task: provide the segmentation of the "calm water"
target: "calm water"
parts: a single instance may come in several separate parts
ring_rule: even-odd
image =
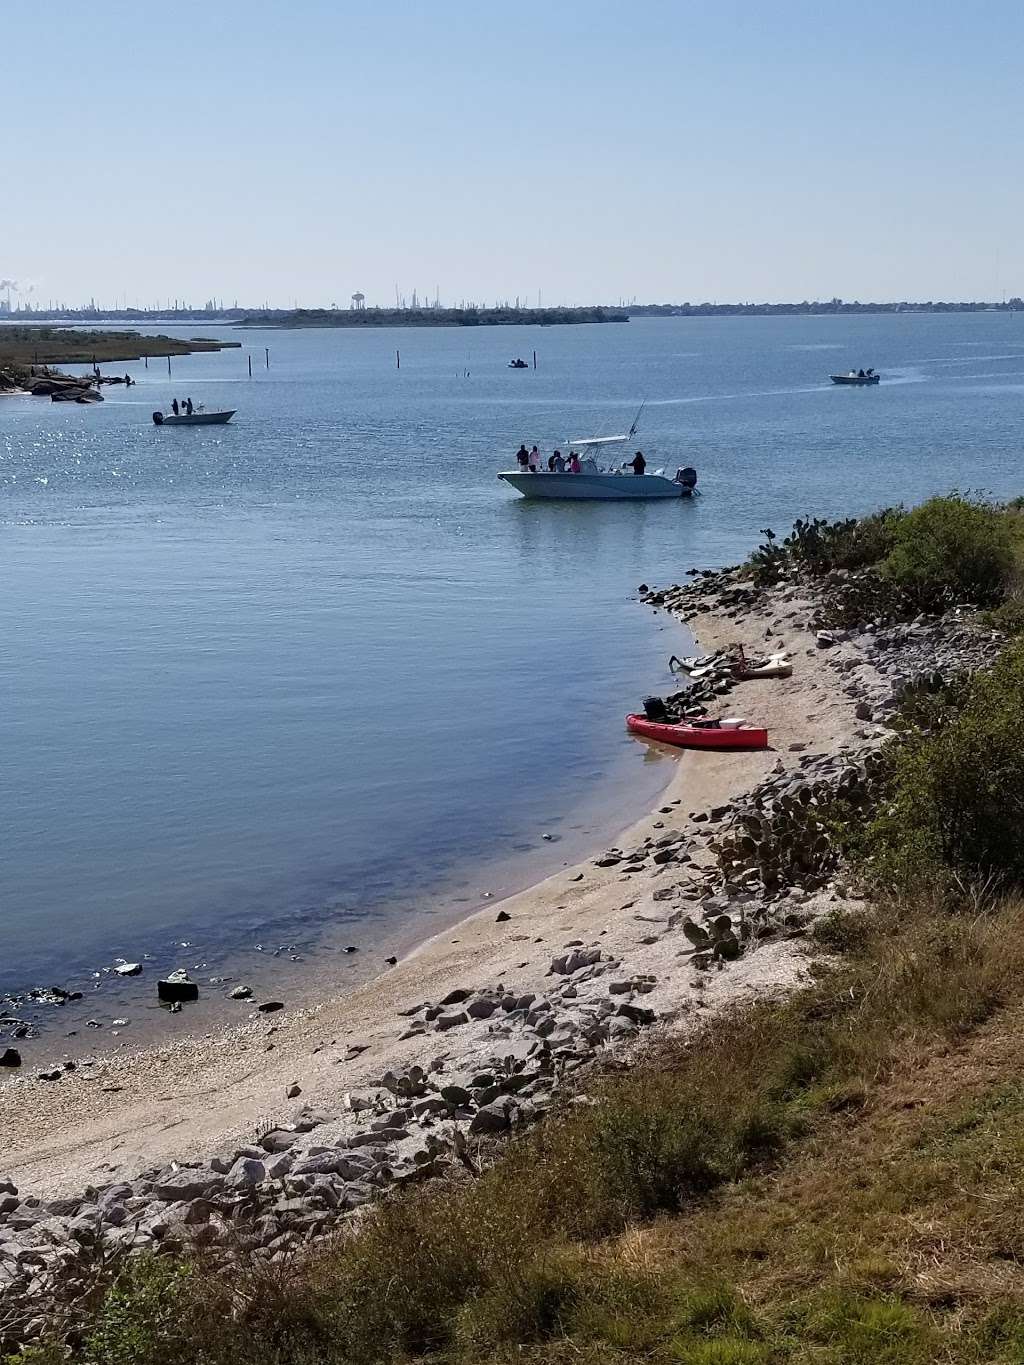
[[[1016,494],[1024,397],[1024,319],[999,314],[944,317],[908,314],[888,318],[651,320],[589,328],[234,333],[212,326],[185,331],[241,337],[244,350],[174,360],[126,365],[139,386],[86,410],[35,400],[0,400],[0,820],[0,992],[48,980],[77,983],[118,955],[246,972],[284,944],[275,981],[323,946],[339,980],[467,907],[583,853],[651,803],[670,771],[623,735],[622,714],[646,691],[667,686],[665,663],[679,637],[633,599],[638,582],[674,579],[690,565],[732,562],[769,526],[782,531],[797,514],[845,514],[955,486]],[[696,464],[705,496],[691,504],[527,505],[493,478],[523,439],[547,450],[571,437],[624,429],[645,396],[640,442],[652,465]],[[240,410],[230,428],[158,431],[148,418],[175,395]],[[835,390],[827,373],[868,363],[887,376],[877,391]],[[537,348],[538,371],[510,372],[506,360]],[[357,959],[336,953],[348,941],[365,950]]]

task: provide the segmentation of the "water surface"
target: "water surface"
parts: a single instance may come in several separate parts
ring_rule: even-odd
[[[0,992],[52,980],[79,983],[120,955],[250,974],[279,949],[270,980],[306,970],[323,944],[338,979],[368,969],[385,949],[585,852],[651,804],[670,772],[622,732],[622,715],[647,691],[667,688],[666,661],[679,635],[634,601],[637,583],[675,580],[687,567],[736,561],[768,526],[784,531],[796,515],[843,515],[957,486],[1016,494],[1024,386],[1024,322],[1010,314],[889,317],[647,320],[591,328],[242,332],[243,350],[193,357],[125,366],[139,384],[93,409],[0,398],[0,725],[3,734]],[[523,439],[547,451],[573,437],[625,428],[646,398],[639,440],[652,467],[695,464],[705,496],[688,504],[526,504],[493,477]],[[148,417],[175,395],[240,410],[228,428],[155,429]],[[828,371],[872,364],[886,377],[877,390],[834,389]],[[538,370],[508,371],[507,358],[537,349]],[[336,951],[348,941],[361,948],[359,962]]]

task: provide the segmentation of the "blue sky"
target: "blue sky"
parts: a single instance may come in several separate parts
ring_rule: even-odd
[[[345,302],[356,288],[380,304],[438,287],[444,301],[542,295],[545,303],[618,300],[995,297],[1024,292],[1024,192],[1019,171],[1024,88],[1020,75],[1024,6],[1004,0],[826,4],[572,0],[371,4],[344,0],[105,0],[100,6],[57,0],[44,10],[6,5],[0,29],[0,100],[6,131],[0,169],[0,275],[33,284],[35,300],[226,298],[283,305]]]

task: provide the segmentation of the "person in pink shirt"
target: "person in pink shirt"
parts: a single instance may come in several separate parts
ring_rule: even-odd
[[[539,472],[540,458],[540,454],[537,445],[534,445],[529,453],[528,462],[530,471],[535,474]]]
[[[570,453],[568,469],[571,474],[581,474],[581,466],[579,456],[577,452],[571,451]]]

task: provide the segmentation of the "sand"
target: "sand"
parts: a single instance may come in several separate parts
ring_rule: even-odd
[[[204,1159],[252,1140],[256,1131],[289,1120],[297,1104],[284,1098],[286,1087],[298,1082],[304,1102],[336,1113],[345,1092],[372,1086],[385,1070],[406,1068],[462,1046],[453,1033],[400,1040],[407,1023],[400,1012],[459,987],[496,985],[543,992],[551,958],[572,939],[594,942],[623,960],[624,970],[650,972],[659,982],[649,1001],[667,1022],[762,991],[789,987],[801,978],[807,960],[798,942],[771,943],[694,990],[693,974],[669,935],[647,944],[654,918],[665,913],[652,894],[681,875],[672,866],[625,875],[620,868],[599,869],[589,860],[485,909],[424,943],[396,966],[347,994],[310,1008],[254,1017],[217,1033],[103,1058],[53,1083],[21,1078],[0,1083],[0,1175],[9,1174],[24,1193],[59,1196],[172,1162]],[[748,790],[783,760],[793,765],[792,743],[806,745],[804,752],[828,752],[851,738],[858,725],[838,675],[804,628],[800,604],[787,604],[784,620],[775,609],[742,622],[704,614],[694,627],[705,652],[739,641],[754,649],[763,644],[769,617],[773,622],[772,649],[789,648],[796,666],[792,679],[744,683],[726,702],[727,709],[769,726],[772,750],[749,753],[681,753],[669,788],[654,810],[614,841],[623,849],[670,829],[687,830],[690,818]],[[343,1059],[352,1044],[364,1049],[351,1062]]]

